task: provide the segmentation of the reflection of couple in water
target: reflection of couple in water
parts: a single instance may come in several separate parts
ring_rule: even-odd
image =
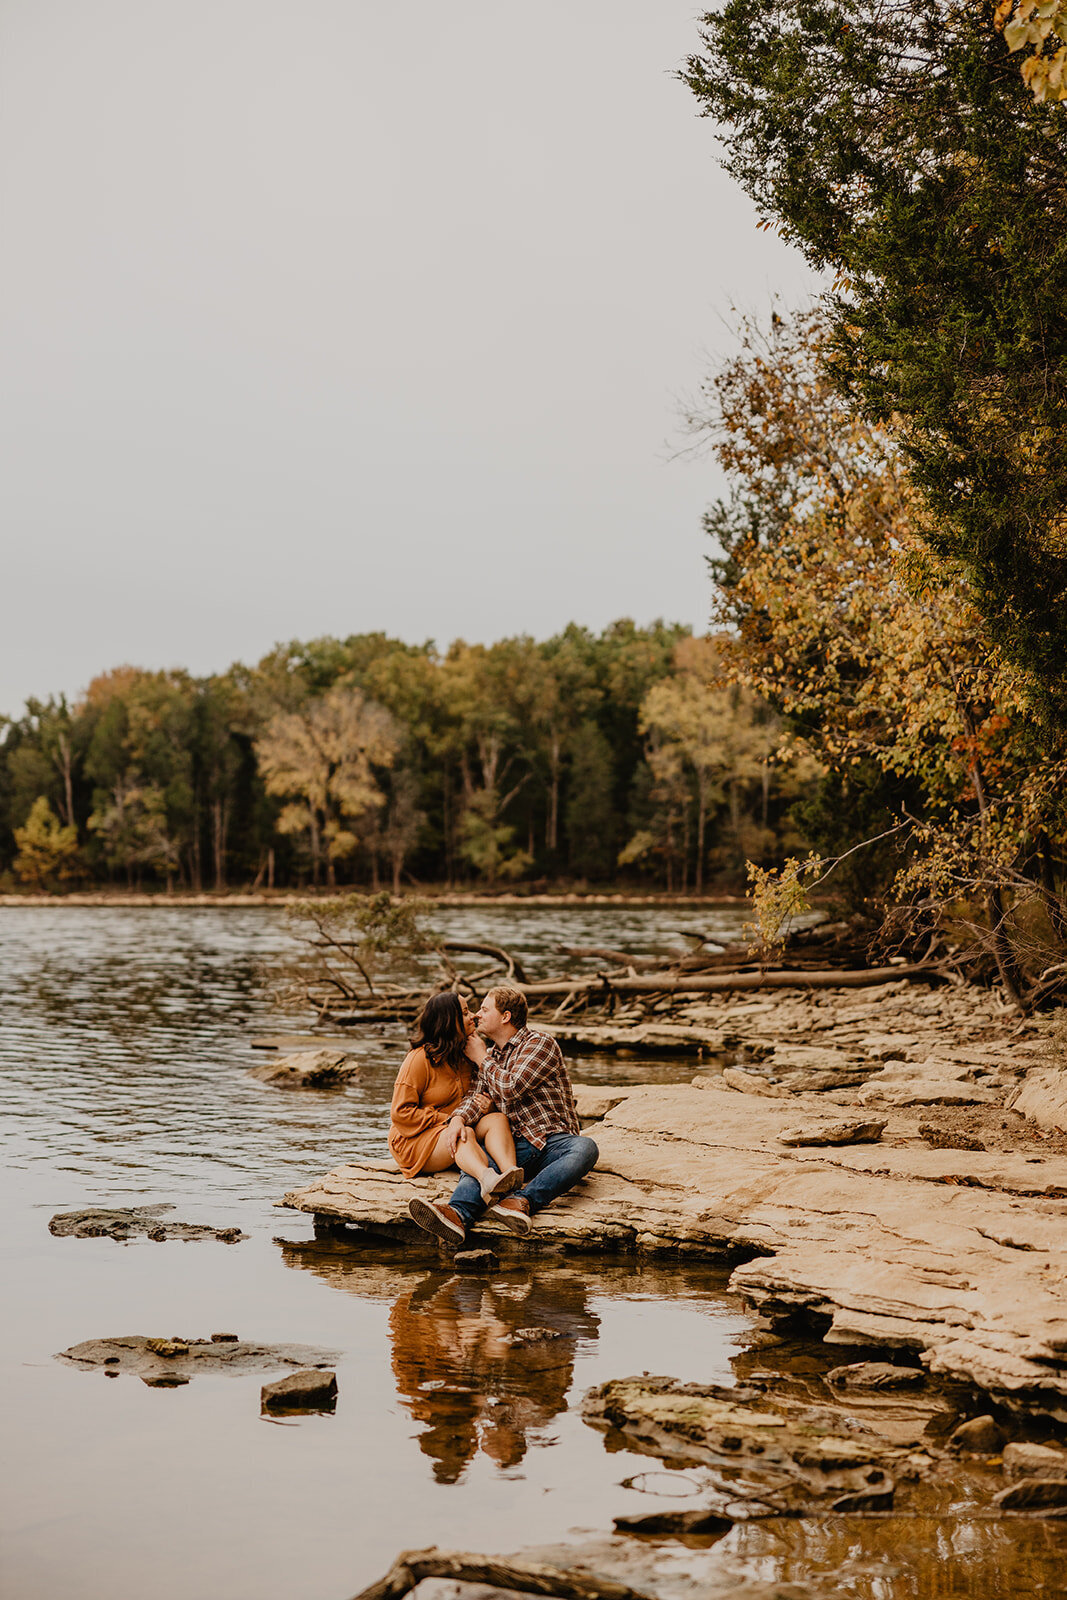
[[[581,1134],[569,1078],[556,1040],[527,1026],[527,1002],[520,989],[500,985],[487,993],[475,1017],[462,998],[450,991],[433,996],[422,1010],[413,1047],[400,1068],[392,1100],[389,1149],[407,1179],[457,1166],[464,1175],[447,1202],[416,1198],[409,1203],[410,1214],[422,1228],[449,1244],[458,1245],[486,1211],[516,1234],[529,1234],[535,1213],[582,1180],[598,1160],[597,1144]]]
[[[487,1280],[465,1275],[442,1280],[437,1273],[395,1301],[389,1319],[397,1390],[414,1418],[423,1425],[418,1446],[434,1462],[434,1478],[443,1483],[456,1482],[479,1448],[502,1469],[517,1466],[526,1454],[528,1431],[546,1426],[566,1405],[578,1340],[596,1338],[600,1319],[587,1307],[585,1282],[575,1272],[555,1270],[537,1277]],[[525,1341],[517,1330],[531,1329],[556,1336]]]

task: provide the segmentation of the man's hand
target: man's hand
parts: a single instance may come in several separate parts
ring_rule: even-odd
[[[471,1096],[472,1103],[478,1112],[479,1116],[484,1116],[493,1108],[493,1102],[489,1096],[481,1093],[476,1093]]]
[[[448,1146],[450,1154],[455,1157],[458,1146],[470,1137],[470,1130],[460,1117],[452,1116],[447,1126]]]

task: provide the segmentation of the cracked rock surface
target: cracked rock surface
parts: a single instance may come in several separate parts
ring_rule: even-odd
[[[682,1009],[688,1024],[763,1041],[763,1060],[749,1062],[736,1089],[715,1075],[690,1085],[576,1087],[577,1105],[600,1149],[599,1165],[583,1184],[538,1216],[530,1239],[518,1241],[489,1221],[469,1237],[505,1256],[549,1249],[727,1255],[739,1260],[730,1287],[773,1323],[802,1319],[833,1345],[909,1351],[928,1372],[973,1385],[1009,1404],[1067,1419],[1067,1157],[1062,1136],[1042,1134],[1007,1103],[1028,1073],[1045,1074],[1039,1041],[996,1013],[991,997],[903,983],[878,994],[820,995]],[[408,1199],[448,1195],[454,1175],[406,1182],[388,1160],[345,1165],[284,1197],[285,1205],[401,1239],[413,1238]],[[879,1143],[785,1145],[782,1138],[839,1137],[842,1123],[873,1122],[841,1108],[878,1106]],[[958,1129],[962,1117],[976,1136],[934,1147],[930,1128]],[[795,1092],[817,1073],[837,1088]],[[841,1086],[854,1069],[862,1082]],[[811,1051],[838,1051],[841,1062]]]

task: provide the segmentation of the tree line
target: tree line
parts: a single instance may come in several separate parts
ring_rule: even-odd
[[[256,664],[209,676],[121,667],[96,677],[80,699],[29,700],[23,716],[7,721],[0,744],[0,870],[10,883],[48,889],[79,882],[192,889],[459,884],[632,881],[679,891],[741,885],[747,859],[770,862],[801,841],[791,812],[816,773],[811,763],[773,764],[777,718],[743,687],[717,681],[723,642],[659,620],[646,628],[623,619],[597,633],[573,624],[546,642],[518,636],[485,646],[456,641],[443,651],[374,634],[282,644]]]

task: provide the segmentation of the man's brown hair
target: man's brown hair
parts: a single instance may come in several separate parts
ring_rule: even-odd
[[[492,1001],[501,1014],[510,1013],[511,1024],[518,1029],[526,1025],[528,1008],[525,995],[518,989],[508,985],[499,985],[488,991],[486,998]]]

